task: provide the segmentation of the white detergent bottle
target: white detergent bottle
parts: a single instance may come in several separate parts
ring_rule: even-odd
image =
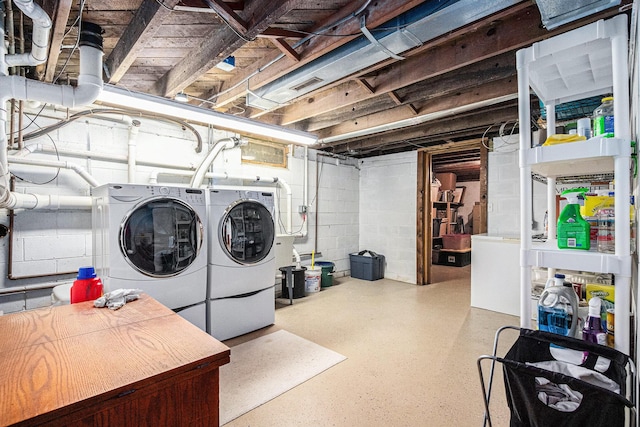
[[[578,312],[578,298],[570,283],[564,284],[564,275],[557,274],[553,279],[549,279],[545,288],[540,297],[538,304],[538,326],[540,330],[554,333],[565,336],[576,337],[578,332],[577,328]]]

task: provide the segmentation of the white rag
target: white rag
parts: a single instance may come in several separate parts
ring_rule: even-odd
[[[94,306],[99,308],[106,307],[113,310],[117,310],[123,306],[128,302],[135,300],[139,298],[139,294],[144,291],[138,289],[118,289],[107,293],[102,296],[94,301]]]

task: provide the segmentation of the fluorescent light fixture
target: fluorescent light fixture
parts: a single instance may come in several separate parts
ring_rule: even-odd
[[[214,66],[225,71],[229,72],[235,69],[235,57],[233,56],[229,56],[221,62],[217,64]]]
[[[211,125],[215,127],[231,130],[243,134],[249,134],[273,139],[277,141],[306,146],[313,145],[317,142],[317,136],[313,134],[264,123],[242,117],[235,116],[222,113],[189,104],[181,103],[162,97],[132,91],[111,85],[105,83],[104,88],[98,97],[97,101],[110,105],[170,116],[194,122]]]
[[[174,96],[174,100],[180,102],[184,103],[188,102],[189,98],[187,94],[183,92],[179,92]]]

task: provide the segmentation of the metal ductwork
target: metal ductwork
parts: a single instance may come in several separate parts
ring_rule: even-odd
[[[401,54],[430,40],[516,4],[521,0],[457,0],[453,1],[441,0],[426,2],[407,12],[392,21],[381,26],[382,30],[373,32],[366,28],[366,14],[360,16],[363,36],[258,89],[247,91],[247,105],[265,110],[272,109],[389,58],[402,59]]]
[[[611,7],[618,6],[622,0],[574,0],[570,1],[564,0],[536,0],[536,4],[541,14],[542,22],[544,26],[547,30],[551,30],[560,26],[601,11]]]

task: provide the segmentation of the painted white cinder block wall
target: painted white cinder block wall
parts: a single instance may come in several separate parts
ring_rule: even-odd
[[[0,294],[0,312],[8,313],[50,304],[51,286],[72,281],[78,268],[92,263],[91,254],[92,238],[90,209],[83,210],[48,211],[40,210],[16,212],[12,219],[6,210],[0,211],[0,224],[8,227],[13,224],[12,233],[0,239],[0,289],[12,288],[13,294]],[[321,156],[317,163],[315,150],[309,150],[309,188],[308,235],[294,239],[294,247],[302,254],[318,251],[323,255],[317,259],[334,261],[337,271],[349,271],[349,254],[359,249],[359,171],[355,160],[345,161]],[[127,163],[62,154],[67,150],[87,150],[125,157],[127,153],[128,126],[124,123],[103,117],[82,119],[37,139],[26,141],[27,145],[37,143],[60,150],[58,155],[39,152],[28,154],[28,159],[63,160],[81,165],[100,183],[127,183]],[[195,153],[196,139],[193,133],[174,123],[138,118],[142,122],[137,140],[138,163],[135,183],[148,183],[153,172],[159,172],[160,184],[187,186],[189,178],[165,174],[174,170],[185,170],[199,165],[213,142],[234,134],[221,131],[211,131],[205,127],[196,127],[205,142],[202,153]],[[258,175],[283,179],[291,186],[293,203],[292,229],[294,233],[303,229],[304,216],[298,213],[298,206],[303,204],[304,149],[295,146],[288,158],[288,168],[242,165],[238,148],[223,152],[214,163],[214,171]],[[91,187],[72,171],[12,164],[11,172],[17,176],[16,191],[43,194],[89,196]],[[279,209],[285,211],[285,192],[275,184],[218,180],[214,184],[243,185],[274,190],[280,197]],[[65,112],[46,111],[36,119],[37,126],[45,126],[64,116]],[[41,285],[44,289],[30,290]],[[316,192],[316,175],[319,184]],[[13,279],[7,278],[10,271]]]
[[[519,141],[519,135],[514,135],[507,137],[493,139],[494,149],[488,156],[488,176],[487,235],[494,236],[520,238],[520,176],[518,147]],[[533,185],[533,219],[532,230],[542,233],[544,228],[543,224],[546,204],[546,185],[534,180]]]
[[[386,261],[385,277],[397,280],[416,284],[416,212],[417,178],[417,151],[388,155],[365,159],[361,162],[360,181],[360,250],[368,249],[385,255]]]

